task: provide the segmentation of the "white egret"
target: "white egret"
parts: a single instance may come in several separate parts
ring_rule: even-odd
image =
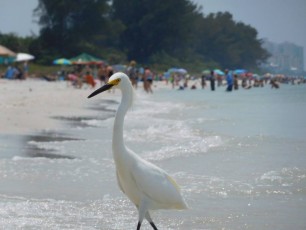
[[[138,219],[137,230],[140,229],[143,219],[145,218],[155,230],[157,229],[150,216],[149,210],[164,209],[186,209],[187,206],[180,193],[179,187],[174,180],[162,169],[143,159],[125,146],[123,136],[123,132],[124,118],[128,109],[132,105],[134,92],[130,81],[127,75],[123,73],[116,73],[111,76],[107,84],[98,89],[87,97],[90,98],[111,88],[116,87],[120,89],[122,93],[121,102],[116,113],[113,130],[112,143],[112,148],[114,160],[116,167],[117,180],[120,188],[132,202],[136,205],[139,214]]]

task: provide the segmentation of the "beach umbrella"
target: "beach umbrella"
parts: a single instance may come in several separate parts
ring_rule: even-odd
[[[248,72],[244,69],[236,69],[235,71],[234,69],[234,74],[237,74],[238,75],[247,73]]]
[[[60,58],[55,60],[54,59],[53,64],[58,65],[70,65],[71,63],[71,61],[65,58]]]
[[[93,64],[97,65],[98,64],[103,64],[104,62],[104,61],[100,59],[86,53],[83,53],[79,55],[70,59],[70,60],[72,63],[73,64],[88,65]]]
[[[5,47],[1,45],[0,46],[0,57],[15,57],[16,55],[16,53],[15,53],[6,47]]]
[[[178,68],[173,67],[169,69],[166,71],[169,73],[177,73],[178,69]]]
[[[17,53],[15,61],[18,62],[22,61],[26,61],[33,60],[35,57],[33,55],[25,53]]]
[[[264,76],[267,77],[272,77],[272,74],[270,73],[265,73]]]
[[[182,68],[178,68],[174,67],[167,70],[167,72],[171,74],[172,73],[184,74],[182,75],[187,74],[187,70],[186,70]]]
[[[187,70],[182,68],[181,68],[177,70],[177,73],[185,75],[186,73],[187,75]]]
[[[214,74],[223,76],[224,74],[225,76],[225,73],[219,69],[215,69],[214,72]]]
[[[204,71],[203,69],[202,74],[207,75],[209,75],[211,71],[208,69],[205,70]]]

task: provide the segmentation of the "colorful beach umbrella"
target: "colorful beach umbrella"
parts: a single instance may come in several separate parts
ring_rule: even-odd
[[[71,61],[65,58],[60,58],[55,60],[54,59],[53,64],[58,65],[68,65],[72,64]]]
[[[83,53],[79,55],[70,59],[70,60],[72,63],[73,64],[87,65],[91,64],[95,64],[95,65],[99,64],[103,64],[104,62],[104,61],[100,59],[86,53]]]

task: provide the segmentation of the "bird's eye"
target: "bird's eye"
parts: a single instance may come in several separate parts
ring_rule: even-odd
[[[116,79],[115,79],[109,82],[108,83],[112,85],[118,85],[121,80],[120,78]]]
[[[115,80],[114,79],[114,84],[117,85],[120,83],[121,79],[119,78]]]

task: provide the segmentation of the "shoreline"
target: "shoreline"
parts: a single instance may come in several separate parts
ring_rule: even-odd
[[[30,78],[24,81],[0,79],[0,134],[29,134],[36,132],[55,130],[63,128],[63,120],[68,120],[75,117],[93,117],[98,115],[99,111],[95,109],[93,105],[97,104],[97,100],[119,100],[121,94],[119,90],[115,90],[115,93],[106,93],[101,97],[90,100],[86,97],[100,86],[100,81],[94,89],[86,85],[81,89],[77,89],[69,85],[67,81],[58,81],[50,82],[39,79]],[[153,92],[163,89],[173,90],[171,83],[161,82],[154,81],[152,86]],[[190,80],[188,90],[195,83],[198,89],[202,90],[199,80]],[[143,90],[143,84],[139,82],[137,91],[141,94],[146,94]],[[205,90],[210,90],[209,84],[206,80],[206,85]],[[174,89],[177,90],[178,86]],[[265,87],[271,87],[266,85]]]

